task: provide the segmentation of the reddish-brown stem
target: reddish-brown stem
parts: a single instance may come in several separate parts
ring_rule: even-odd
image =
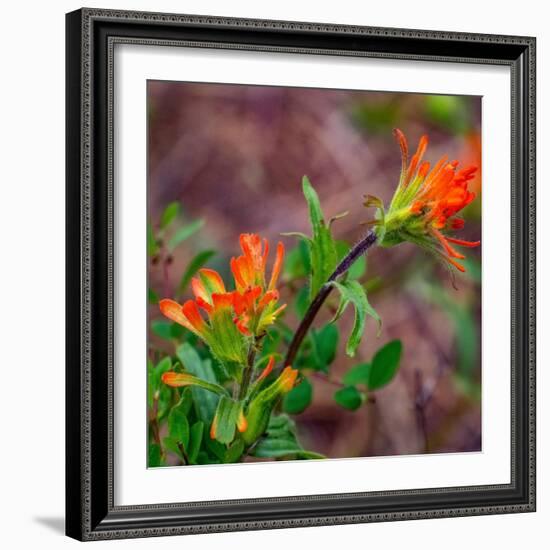
[[[292,365],[300,348],[301,344],[318,312],[332,290],[333,286],[329,284],[348,271],[355,261],[364,254],[376,241],[376,236],[373,231],[369,231],[366,236],[357,243],[342,260],[338,265],[328,280],[321,288],[311,303],[294,336],[289,346],[283,366]]]

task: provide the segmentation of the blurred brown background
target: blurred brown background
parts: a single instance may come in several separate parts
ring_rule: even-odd
[[[479,97],[470,97],[151,81],[148,85],[148,218],[154,226],[168,203],[181,200],[185,220],[205,219],[205,226],[177,248],[170,267],[150,266],[149,283],[163,297],[175,297],[178,282],[190,259],[205,247],[219,251],[208,264],[228,277],[228,258],[238,254],[238,234],[256,231],[274,242],[282,239],[288,250],[297,244],[293,238],[279,236],[281,232],[298,231],[309,233],[307,210],[301,191],[301,178],[306,173],[317,191],[327,218],[348,210],[348,216],[334,223],[335,237],[353,242],[365,231],[358,223],[373,217],[362,205],[363,194],[375,194],[388,203],[397,184],[401,161],[398,147],[393,140],[391,129],[398,126],[405,134],[413,151],[423,132],[431,139],[425,159],[434,162],[445,153],[464,164],[481,163],[481,102]],[[480,361],[480,249],[468,249],[467,274],[456,277],[458,290],[453,289],[448,272],[411,244],[405,244],[389,250],[375,248],[369,253],[367,276],[363,279],[370,291],[369,300],[383,318],[382,335],[377,339],[375,323],[369,323],[358,357],[351,359],[344,354],[344,336],[329,381],[313,378],[314,390],[313,405],[295,417],[303,447],[334,457],[481,450]],[[401,338],[405,349],[397,379],[356,412],[345,411],[332,400],[343,373],[358,362],[370,360],[377,348],[392,338]],[[473,182],[478,198],[468,207],[466,227],[459,237],[476,240],[481,236],[481,175]],[[352,319],[351,311],[345,314],[342,335],[347,337]],[[294,327],[297,321],[293,308],[289,307],[284,321]],[[292,289],[282,288],[282,301],[291,299]],[[158,308],[150,306],[150,320],[159,317]],[[151,333],[151,345],[166,346]]]

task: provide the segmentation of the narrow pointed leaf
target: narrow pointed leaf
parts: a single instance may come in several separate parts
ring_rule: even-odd
[[[197,462],[199,451],[200,451],[204,433],[204,424],[202,421],[198,421],[192,425],[190,429],[190,437],[188,455],[189,460],[191,464],[196,464]]]
[[[330,228],[326,224],[317,193],[312,186],[308,178],[305,175],[302,181],[303,192],[309,207],[309,215],[312,228],[312,238],[308,241],[310,253],[311,272],[310,285],[310,298],[312,299],[334,271],[338,260],[335,241],[332,237]]]
[[[200,229],[204,224],[204,220],[198,219],[178,229],[170,239],[168,242],[168,247],[171,252],[180,244]]]
[[[161,216],[160,225],[161,229],[163,229],[170,225],[175,219],[178,215],[180,211],[180,206],[179,202],[175,201],[170,203],[169,203],[163,212]]]
[[[187,267],[180,281],[179,286],[179,292],[182,293],[185,291],[191,280],[195,275],[199,269],[205,265],[216,253],[214,250],[205,250],[200,252],[192,258]]]

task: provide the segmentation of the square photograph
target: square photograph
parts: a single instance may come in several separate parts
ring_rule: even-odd
[[[481,157],[481,97],[469,96],[164,81],[147,82],[147,223],[148,336],[146,361],[148,468],[275,461],[477,452],[482,450],[481,409]]]

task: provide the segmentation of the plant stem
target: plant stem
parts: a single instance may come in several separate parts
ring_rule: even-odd
[[[247,361],[247,365],[244,370],[241,384],[239,394],[239,400],[241,400],[245,397],[250,383],[252,372],[253,371],[256,352],[256,340],[250,346],[248,353]]]
[[[292,365],[303,340],[305,337],[314,319],[333,288],[329,283],[335,280],[349,269],[357,259],[367,252],[367,251],[376,241],[376,236],[373,231],[369,231],[366,236],[357,243],[342,260],[337,266],[325,284],[321,288],[311,303],[299,326],[298,327],[290,344],[284,362],[284,366]]]

